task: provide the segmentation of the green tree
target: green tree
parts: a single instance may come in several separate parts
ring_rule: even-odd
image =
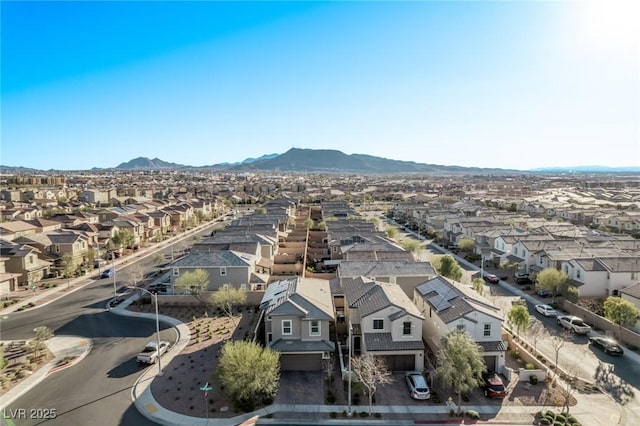
[[[439,269],[436,271],[443,276],[459,282],[461,279],[463,274],[462,269],[458,263],[452,255],[446,254],[448,255],[441,256],[439,260]]]
[[[605,318],[606,318],[618,326],[619,330],[619,339],[621,340],[622,327],[624,326],[631,327],[635,325],[638,320],[638,316],[640,315],[640,310],[628,301],[615,296],[609,296],[604,303],[604,308]]]
[[[309,218],[304,221],[304,225],[306,228],[307,229],[311,229],[313,227],[314,223],[315,222],[311,219]]]
[[[458,247],[463,251],[468,252],[472,252],[475,248],[475,242],[473,239],[469,238],[461,238],[458,242]]]
[[[387,368],[386,364],[383,358],[374,356],[370,354],[366,354],[352,359],[352,366],[353,371],[357,377],[359,382],[363,384],[367,390],[367,392],[369,403],[369,415],[372,415],[372,405],[374,396],[378,386],[393,382],[393,378],[391,373]]]
[[[62,256],[60,263],[63,275],[67,280],[67,290],[70,286],[70,280],[74,275],[76,268],[72,255],[67,253]]]
[[[484,280],[480,278],[474,278],[472,281],[472,286],[475,291],[480,295],[482,296],[484,293],[484,286],[485,288]]]
[[[89,269],[93,269],[95,260],[97,255],[97,251],[92,248],[89,248],[87,252],[86,259],[87,262],[89,266]]]
[[[520,333],[526,329],[529,323],[529,313],[526,305],[520,304],[514,304],[508,312],[507,315],[508,324],[516,330],[516,336],[520,337]]]
[[[233,307],[243,305],[246,301],[246,292],[240,290],[234,287],[229,286],[229,287],[219,289],[211,294],[210,300],[214,307],[221,308],[236,325],[237,323],[233,315]]]
[[[34,361],[40,358],[42,351],[46,350],[46,345],[43,343],[47,340],[53,337],[53,333],[51,329],[45,326],[39,326],[34,329],[36,336],[34,339],[29,342],[29,348],[32,354]]]
[[[569,301],[573,303],[577,302],[579,298],[579,290],[576,286],[566,285],[566,287],[562,289],[561,294]]]
[[[567,281],[567,276],[565,273],[554,268],[546,268],[537,274],[536,283],[536,288],[538,289],[545,290],[551,292],[552,296],[552,302],[555,302],[555,297],[558,295],[562,285]]]
[[[438,366],[436,370],[437,377],[442,385],[456,393],[458,400],[458,412],[461,413],[462,394],[470,392],[480,386],[482,382],[482,373],[486,371],[486,367],[478,346],[466,332],[450,331],[441,339],[441,348],[438,354]]]
[[[262,207],[255,209],[255,214],[266,215],[267,213],[267,212],[266,208]]]
[[[128,246],[131,246],[135,244],[135,237],[132,232],[127,229],[119,229],[111,239],[112,242],[115,248],[122,249]]]
[[[217,378],[224,387],[226,392],[234,401],[238,407],[248,410],[252,410],[256,403],[273,398],[278,388],[280,373],[280,353],[252,342],[231,340],[226,342],[222,349],[217,368]]]
[[[181,274],[175,281],[174,285],[177,290],[190,293],[192,295],[198,297],[199,293],[208,287],[209,283],[209,278],[208,273],[203,269],[199,268],[192,271],[188,271]]]
[[[324,221],[318,222],[317,229],[321,231],[326,231],[327,227],[326,222]]]

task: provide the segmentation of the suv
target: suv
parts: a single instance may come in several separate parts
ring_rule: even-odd
[[[502,380],[499,375],[494,372],[488,372],[483,374],[483,389],[485,397],[492,398],[502,398],[506,397],[506,388]]]
[[[426,400],[430,398],[430,391],[427,384],[426,380],[420,372],[416,371],[409,371],[405,373],[405,379],[410,391],[410,395],[413,399],[420,400]]]
[[[591,327],[585,323],[582,319],[576,316],[559,316],[556,322],[564,328],[569,330],[573,333],[580,334],[587,334],[591,331]]]
[[[499,277],[493,274],[485,274],[483,278],[487,283],[491,283],[496,284],[499,282]]]
[[[524,273],[518,272],[514,274],[514,279],[515,283],[520,284],[531,284],[532,282],[528,273]]]

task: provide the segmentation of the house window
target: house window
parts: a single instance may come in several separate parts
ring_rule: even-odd
[[[34,257],[35,256],[31,255],[29,257],[29,262],[30,264],[34,264]]]
[[[283,320],[282,323],[282,334],[285,335],[291,335],[292,333],[292,321],[290,320]]]
[[[384,327],[384,320],[382,319],[374,319],[373,322],[373,329],[376,330],[382,330]]]
[[[579,280],[581,277],[581,275],[580,270],[576,270],[576,275]]]
[[[321,334],[320,331],[320,322],[317,320],[312,320],[314,321],[310,321],[310,335],[313,336],[318,336]]]
[[[180,275],[180,271],[179,268],[173,268],[173,276],[178,276]]]
[[[337,252],[337,246],[334,246],[333,248],[333,252]]]
[[[267,339],[268,343],[271,343],[273,341],[273,337],[272,333],[267,333]]]
[[[490,337],[491,335],[491,325],[489,322],[488,324],[484,324],[484,331],[483,335],[486,337]]]
[[[456,330],[459,332],[464,332],[466,329],[465,324],[459,324],[456,326]]]
[[[240,291],[246,292],[247,290],[247,285],[245,284],[240,284]]]
[[[403,335],[411,335],[411,329],[412,324],[409,320],[408,322],[403,322]]]
[[[220,274],[221,276],[225,276],[227,275],[227,271],[225,267],[224,267],[220,269]]]
[[[58,253],[60,252],[60,247],[59,245],[55,245],[55,252]]]

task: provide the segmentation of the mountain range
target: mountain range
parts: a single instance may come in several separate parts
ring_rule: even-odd
[[[112,169],[103,169],[93,168],[94,171],[105,170],[178,170],[247,172],[251,171],[314,172],[334,173],[397,174],[407,173],[424,174],[488,174],[523,173],[523,170],[438,165],[396,160],[362,154],[354,154],[348,155],[338,150],[293,148],[282,154],[269,154],[256,158],[248,158],[238,163],[223,163],[198,167],[168,162],[155,158],[139,157],[122,163]],[[585,167],[568,167],[544,168],[526,171],[540,173],[640,173],[640,167],[632,167],[614,168],[599,166],[587,166]],[[37,170],[21,167],[0,166],[1,171],[7,173],[15,173],[36,172]]]

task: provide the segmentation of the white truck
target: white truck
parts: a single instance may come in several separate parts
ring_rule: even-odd
[[[136,358],[138,363],[149,364],[155,364],[157,361],[159,356],[161,356],[168,350],[169,346],[169,342],[165,341],[159,341],[159,351],[158,348],[158,341],[151,341],[145,345],[143,351],[138,354]]]
[[[574,316],[568,315],[570,316],[561,316],[557,317],[557,323],[566,329],[573,333],[580,334],[587,334],[591,331],[591,327],[585,323],[581,318]]]

